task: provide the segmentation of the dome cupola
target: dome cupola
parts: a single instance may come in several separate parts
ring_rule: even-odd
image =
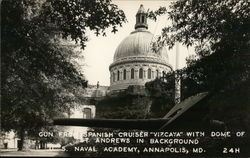
[[[148,29],[147,20],[147,13],[146,13],[144,8],[143,5],[140,5],[140,7],[136,15],[136,20],[135,29],[140,28],[144,28]]]

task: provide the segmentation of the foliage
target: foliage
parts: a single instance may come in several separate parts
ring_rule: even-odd
[[[1,60],[1,86],[1,94],[2,100],[1,117],[2,129],[5,131],[15,130],[23,141],[25,132],[30,136],[34,136],[45,126],[47,122],[56,117],[60,116],[71,107],[79,103],[79,97],[82,90],[87,84],[83,74],[79,69],[79,66],[72,59],[80,57],[79,52],[75,51],[75,46],[61,39],[66,38],[80,42],[82,48],[84,48],[87,39],[86,34],[86,28],[97,32],[101,31],[105,36],[105,29],[111,26],[114,33],[116,30],[116,26],[121,24],[125,20],[124,13],[108,1],[84,1],[74,0],[70,1],[66,0],[57,1],[49,0],[22,0],[18,1],[12,0],[4,0],[2,3],[1,14],[2,16],[1,21],[2,25],[1,30],[1,45],[2,49]]]
[[[160,78],[156,78],[155,80],[148,82],[145,85],[146,89],[147,89],[151,96],[166,96],[170,98],[173,96],[174,92],[174,88],[175,78],[173,73],[170,72],[165,75],[165,76]],[[167,78],[168,80],[163,81],[164,78]]]
[[[117,5],[112,4],[110,0],[101,1],[83,0],[85,1],[79,0],[62,0],[58,1],[52,0],[48,0],[49,5],[44,5],[44,15],[49,21],[54,23],[62,33],[63,37],[70,37],[77,42],[80,41],[81,45],[84,49],[85,45],[86,47],[85,43],[87,40],[86,32],[87,28],[94,31],[97,36],[101,34],[101,35],[106,36],[106,32],[105,31],[108,27],[112,27],[112,31],[114,34],[117,30],[117,26],[122,26],[122,24],[126,19],[123,11],[118,9]]]
[[[150,109],[150,117],[163,117],[175,104],[175,76],[173,72],[170,72],[166,74],[163,76],[165,77],[157,78],[154,80],[146,83],[145,86],[147,90],[152,101],[152,103]]]
[[[206,46],[206,43],[213,45],[227,39],[229,40],[226,42],[234,42],[239,43],[238,40],[248,42],[249,40],[249,30],[247,29],[249,25],[249,3],[244,0],[222,0],[212,1],[214,0],[204,1],[181,0],[174,2],[170,6],[170,11],[163,11],[163,6],[156,11],[151,13],[149,17],[151,18],[155,16],[164,14],[168,13],[168,17],[172,22],[172,26],[165,27],[162,31],[161,44],[167,44],[171,49],[176,41],[180,42],[187,46],[191,46],[194,44],[198,46]]]
[[[96,106],[97,112],[96,110],[97,116],[95,117],[99,118],[116,119],[142,119],[146,117],[148,113],[148,107],[150,107],[151,101],[149,97],[147,96],[140,95],[136,94],[130,94],[123,92],[119,94],[114,96],[109,96],[97,102]]]
[[[250,82],[249,69],[250,53],[249,49],[250,43],[250,21],[249,2],[242,0],[214,0],[202,1],[181,0],[172,4],[168,13],[169,17],[173,22],[173,25],[163,29],[162,37],[158,39],[158,47],[167,44],[171,49],[176,41],[188,46],[195,45],[196,56],[192,56],[187,59],[187,67],[176,71],[172,75],[177,74],[181,80],[181,100],[191,96],[200,92],[209,91],[211,95],[209,99],[197,105],[197,115],[202,114],[200,120],[218,121],[223,123],[223,130],[234,132],[239,131],[246,131],[247,134],[250,130],[249,125],[250,120],[249,116],[250,106],[249,93],[250,91],[249,86]],[[241,155],[249,155],[247,142],[249,142],[249,135],[247,135],[241,140],[234,138],[224,139],[219,141],[215,138],[201,139],[200,145],[207,150],[206,156],[222,155],[217,149],[221,146],[238,146],[242,150]],[[172,89],[166,86],[165,91]],[[218,125],[213,129],[219,130]],[[195,119],[200,117],[195,115]],[[198,119],[196,123],[201,123]],[[180,128],[183,130],[183,124]],[[165,78],[168,80],[169,76]],[[194,114],[196,114],[194,109]]]
[[[171,49],[177,41],[188,47],[193,45],[195,48],[196,56],[188,59],[188,67],[182,70],[183,87],[186,87],[186,92],[213,91],[230,88],[237,83],[234,81],[243,81],[249,79],[249,65],[250,31],[250,10],[249,3],[244,0],[211,0],[205,1],[179,0],[171,4],[169,11],[160,12],[159,10],[164,10],[161,8],[154,12],[149,12],[155,16],[148,16],[153,18],[158,15],[167,14],[170,21],[172,21],[172,25],[163,28],[161,37],[160,35],[154,49],[156,50],[165,45],[166,45]]]
[[[194,46],[196,55],[192,56],[187,59],[187,67],[173,72],[179,76],[181,80],[181,92],[182,100],[199,92],[209,91],[212,97],[203,102],[199,109],[199,113],[204,113],[201,120],[215,120],[223,122],[227,131],[238,131],[238,129],[249,132],[249,112],[250,108],[249,95],[250,72],[249,68],[250,54],[250,11],[249,2],[242,0],[212,0],[204,1],[181,0],[173,2],[167,14],[170,20],[172,20],[173,24],[163,29],[162,35],[158,40],[158,48],[166,44],[171,49],[177,41],[186,46]],[[209,140],[214,151],[220,144],[213,144],[213,140]],[[247,148],[242,143],[230,141],[231,144],[237,144],[243,148]],[[207,111],[202,111],[202,106],[208,107]],[[225,141],[228,146],[229,141]]]

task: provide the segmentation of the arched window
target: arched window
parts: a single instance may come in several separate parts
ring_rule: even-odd
[[[143,69],[141,67],[139,70],[139,78],[142,79],[143,77]]]
[[[162,71],[162,77],[166,76],[165,75],[165,71]]]
[[[132,68],[131,71],[131,79],[134,79],[134,68]]]
[[[120,71],[118,69],[117,76],[117,81],[121,80],[120,79]]]
[[[148,72],[148,79],[151,79],[151,69],[149,67]]]
[[[159,70],[156,70],[156,76],[158,79],[159,75]]]
[[[123,72],[123,79],[126,80],[126,69],[124,69]]]
[[[113,79],[113,82],[115,82],[115,73],[113,71],[113,77],[112,75]]]

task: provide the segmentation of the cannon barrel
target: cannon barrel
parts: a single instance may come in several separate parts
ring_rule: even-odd
[[[54,121],[54,125],[76,126],[96,127],[110,128],[129,129],[133,129],[148,130],[153,129],[151,130],[156,130],[158,129],[168,121],[170,120],[168,119],[81,119],[73,118],[69,118],[67,119],[55,119]]]

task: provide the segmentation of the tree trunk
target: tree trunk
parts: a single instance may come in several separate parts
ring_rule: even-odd
[[[24,141],[25,135],[23,127],[20,131],[20,140],[18,144],[18,151],[22,151],[23,149]]]

